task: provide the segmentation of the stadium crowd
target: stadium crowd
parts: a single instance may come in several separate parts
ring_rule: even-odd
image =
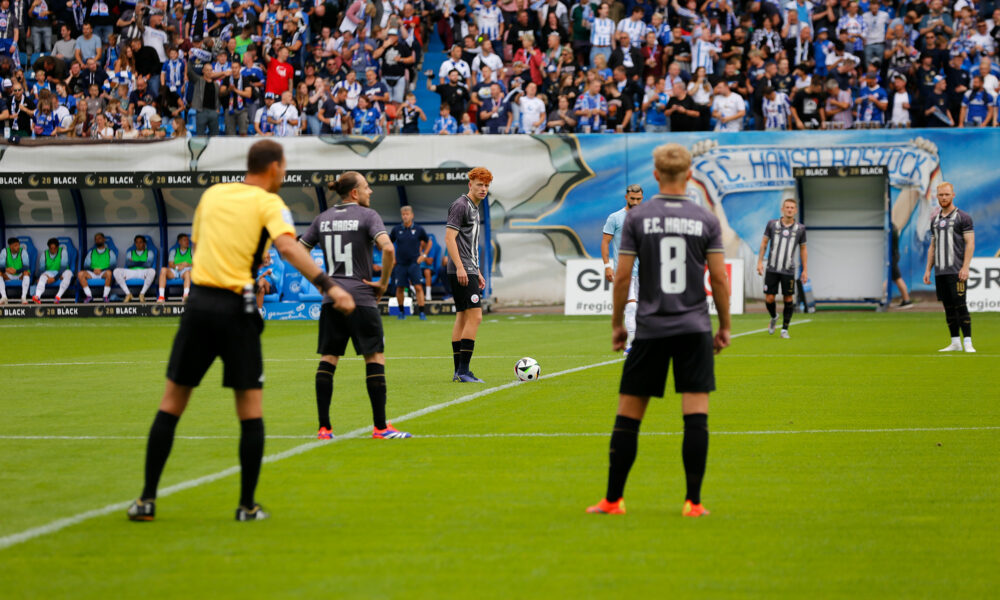
[[[607,2],[544,0],[469,0],[468,5],[447,0],[233,0],[0,0],[0,117],[5,137],[86,137],[102,139],[204,135],[261,135],[417,133],[426,119],[437,134],[670,131],[876,127],[978,127],[998,125],[1000,3],[993,0],[821,0],[634,0]],[[440,58],[427,55],[431,36],[439,36],[447,55],[437,70],[422,70]],[[440,96],[440,110],[427,106],[425,89]],[[417,105],[418,85],[425,105]]]

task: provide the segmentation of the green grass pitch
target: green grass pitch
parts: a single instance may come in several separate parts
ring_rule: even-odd
[[[130,523],[118,507],[64,527],[61,520],[129,501],[140,492],[145,438],[162,391],[165,363],[176,323],[168,320],[0,322],[4,389],[0,422],[0,596],[7,598],[144,598],[411,597],[510,598],[722,597],[980,598],[993,596],[1000,584],[1000,314],[973,315],[977,355],[937,353],[948,342],[943,313],[797,315],[788,341],[759,332],[740,336],[716,361],[718,391],[711,398],[709,463],[702,498],[713,514],[698,520],[679,516],[684,493],[679,398],[654,399],[640,435],[639,455],[626,490],[627,516],[587,515],[583,509],[603,495],[620,364],[616,362],[551,377],[555,373],[614,360],[607,318],[488,314],[480,331],[473,368],[487,385],[451,384],[450,317],[386,322],[390,420],[416,437],[382,442],[354,432],[371,426],[361,360],[350,358],[337,369],[333,406],[337,442],[315,444],[315,322],[269,323],[264,334],[266,454],[294,453],[264,465],[257,498],[274,514],[269,522],[235,523],[238,426],[230,393],[220,387],[221,367],[213,367],[181,421],[161,489],[224,472],[159,499],[155,523]],[[542,365],[542,380],[494,389],[514,381],[513,364],[525,355]],[[765,316],[736,317],[734,334],[766,327]]]

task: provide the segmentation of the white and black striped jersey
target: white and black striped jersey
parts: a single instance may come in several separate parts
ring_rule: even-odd
[[[766,271],[786,275],[795,276],[800,245],[806,245],[806,229],[804,225],[798,222],[793,222],[790,226],[785,226],[780,219],[769,220],[765,228],[764,235],[769,241],[769,247]]]
[[[762,101],[762,112],[765,118],[765,130],[784,130],[788,129],[790,105],[789,97],[782,92],[775,92],[775,98],[772,102],[766,95]]]
[[[591,46],[604,47],[610,46],[615,32],[615,24],[613,20],[606,18],[595,18],[592,24],[591,31]]]
[[[964,234],[973,231],[973,220],[969,214],[957,208],[946,216],[939,214],[934,217],[931,222],[931,233],[934,244],[934,266],[936,275],[957,274],[961,268],[965,258],[966,245]]]

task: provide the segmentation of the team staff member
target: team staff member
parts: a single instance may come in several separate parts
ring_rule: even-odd
[[[639,428],[651,396],[663,397],[669,362],[674,361],[675,392],[681,393],[684,428],[682,455],[688,489],[681,515],[694,518],[708,513],[701,503],[700,495],[708,448],[707,418],[709,393],[715,389],[713,349],[717,353],[730,344],[729,294],[719,220],[707,210],[692,203],[686,196],[686,185],[691,176],[691,155],[682,145],[669,143],[654,149],[654,175],[659,185],[659,194],[629,212],[625,222],[613,291],[613,349],[622,350],[625,345],[624,313],[634,259],[640,259],[637,336],[623,367],[617,416],[611,438],[609,475],[606,497],[586,511],[591,513],[624,514],[623,492],[626,480],[636,455]],[[706,262],[718,313],[719,328],[713,339],[704,286]]]
[[[632,184],[627,187],[625,196],[626,202],[625,207],[609,215],[603,228],[601,248],[601,253],[604,263],[606,279],[610,282],[614,282],[614,269],[618,264],[622,229],[628,211],[641,204],[643,200],[643,190],[639,184]],[[626,352],[628,352],[635,335],[638,292],[638,261],[633,268],[630,283],[629,292],[624,314],[624,320],[627,333]],[[609,256],[609,245],[613,251],[613,255]],[[613,259],[613,264],[609,259]]]
[[[798,209],[796,200],[789,198],[782,202],[782,218],[770,220],[766,225],[758,256],[757,273],[765,276],[764,284],[765,302],[770,318],[768,333],[773,334],[776,328],[777,318],[775,297],[780,286],[784,303],[783,322],[780,334],[781,338],[789,339],[788,330],[794,310],[794,294],[796,267],[795,252],[798,247],[800,253],[802,269],[801,279],[804,284],[808,281],[807,263],[806,234],[805,226],[795,219]],[[765,273],[764,259],[769,243],[770,247]]]
[[[448,255],[453,258],[448,263],[448,272],[456,310],[456,318],[452,335],[452,343],[455,371],[452,381],[484,383],[469,370],[478,328],[482,320],[481,291],[485,289],[485,281],[480,269],[479,254],[480,215],[479,206],[486,199],[493,177],[490,171],[483,167],[477,167],[468,172],[468,192],[454,201],[449,209],[445,238]]]
[[[394,227],[388,236],[395,245],[396,261],[392,279],[396,287],[396,295],[400,311],[398,319],[405,319],[405,313],[403,309],[405,288],[412,284],[415,291],[420,320],[426,320],[425,307],[425,296],[423,284],[424,280],[421,265],[426,260],[431,247],[431,242],[424,228],[414,224],[414,215],[412,207],[408,205],[401,207],[402,223]]]
[[[966,301],[966,285],[969,275],[970,264],[975,248],[974,227],[972,217],[955,206],[953,184],[946,182],[937,185],[937,197],[941,210],[931,221],[931,241],[928,253],[927,265],[923,280],[925,284],[930,284],[932,267],[934,271],[937,298],[943,305],[952,342],[940,352],[963,351],[961,334],[964,337],[964,352],[975,352],[971,336],[971,320]]]
[[[363,355],[366,365],[366,386],[372,408],[374,429],[372,437],[378,439],[399,439],[411,437],[409,433],[396,430],[386,420],[386,402],[387,392],[385,374],[384,337],[378,301],[387,289],[389,277],[382,277],[378,283],[372,282],[374,244],[380,249],[382,272],[391,272],[395,258],[394,250],[381,218],[370,206],[372,190],[364,176],[352,170],[342,174],[331,187],[340,196],[341,202],[319,214],[299,241],[309,250],[318,244],[322,249],[328,274],[353,297],[357,308],[351,315],[345,316],[337,312],[333,304],[325,301],[321,310],[318,337],[318,353],[322,356],[315,377],[317,407],[320,424],[317,439],[333,439],[329,410],[332,398],[334,373],[339,360],[345,353],[348,340],[352,341],[356,353]]]
[[[241,430],[239,449],[241,468],[241,495],[235,518],[239,521],[260,520],[270,516],[253,500],[263,454],[262,386],[264,379],[260,341],[263,322],[254,305],[252,283],[263,254],[267,252],[270,239],[289,262],[335,302],[336,309],[349,314],[354,308],[354,299],[319,268],[296,240],[291,213],[277,193],[287,168],[280,144],[265,139],[250,147],[246,182],[214,185],[203,194],[194,217],[192,240],[197,246],[192,275],[193,287],[171,351],[164,394],[149,434],[145,467],[145,484],[141,496],[127,510],[129,520],[153,521],[158,483],[173,443],[175,428],[194,390],[217,356],[224,362],[223,386],[233,388]]]

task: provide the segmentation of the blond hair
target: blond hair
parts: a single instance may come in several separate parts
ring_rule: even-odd
[[[686,181],[692,160],[690,152],[680,144],[674,143],[668,143],[655,148],[653,152],[654,168],[660,176],[663,183],[679,183]]]

